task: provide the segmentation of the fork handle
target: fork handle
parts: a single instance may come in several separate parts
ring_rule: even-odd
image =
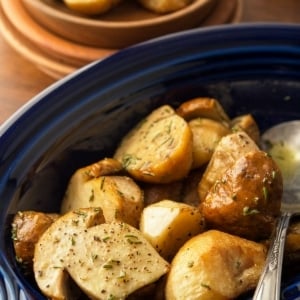
[[[278,300],[280,299],[281,277],[284,249],[285,241],[289,224],[292,214],[291,212],[283,212],[280,217],[277,224],[275,234],[269,249],[265,267],[259,281],[254,294],[253,300],[263,300],[267,299]]]

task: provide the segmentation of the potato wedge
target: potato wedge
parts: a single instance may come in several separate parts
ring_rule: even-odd
[[[266,248],[261,244],[254,242],[221,232],[222,231],[209,230],[188,240],[175,256],[171,264],[171,268],[167,278],[166,291],[166,300],[180,300],[184,299],[195,300],[225,300],[234,299],[243,293],[254,288],[258,282],[266,257]]]
[[[121,162],[130,175],[137,180],[155,183],[167,183],[179,180],[185,177],[191,169],[192,161],[192,133],[186,121],[175,113],[174,109],[167,105],[165,105],[156,109],[149,115],[124,137],[121,143],[115,153],[114,158]]]
[[[260,240],[269,238],[273,230],[280,212],[281,201],[283,190],[283,182],[280,170],[273,159],[263,151],[252,151],[239,158],[232,167],[228,169],[210,189],[207,195],[200,205],[208,227],[217,229],[253,240]]]
[[[170,261],[179,249],[188,239],[204,230],[204,220],[198,208],[186,204],[168,200],[163,200],[148,206],[143,211],[140,224],[140,229],[143,234],[155,248],[161,256]]]
[[[198,168],[208,163],[211,158],[214,151],[221,138],[231,132],[229,128],[221,123],[210,119],[204,118],[195,118],[188,122],[193,134],[193,160],[192,169]]]
[[[58,299],[68,299],[68,292],[66,284],[66,274],[68,274],[84,293],[92,299],[124,299],[133,292],[156,281],[169,270],[169,265],[156,251],[137,229],[123,222],[102,223],[104,220],[101,209],[90,208],[68,213],[59,219],[44,233],[36,246],[34,260],[34,269],[37,283],[46,296]]]
[[[229,116],[227,115],[219,101],[213,98],[202,97],[198,97],[184,102],[176,109],[177,114],[184,118],[185,120],[189,121],[195,118],[206,118],[214,120],[222,123],[226,126],[229,126],[230,120]]]
[[[68,275],[65,271],[65,265],[68,264],[67,258],[71,259],[75,259],[71,251],[72,247],[76,242],[77,237],[84,231],[93,226],[104,223],[105,221],[102,210],[98,208],[90,208],[86,209],[80,209],[67,213],[59,218],[43,233],[36,244],[34,253],[33,268],[36,282],[43,293],[48,297],[54,299],[72,299],[74,290],[69,285]]]
[[[75,173],[71,179],[61,206],[61,212],[65,213],[72,210],[80,208],[99,207],[103,210],[106,222],[110,222],[116,220],[121,220],[135,227],[138,227],[141,212],[144,206],[143,197],[143,192],[135,182],[130,178],[126,176],[103,176],[91,179],[87,181],[83,181],[83,177],[82,170],[80,170]]]
[[[251,151],[259,149],[255,142],[244,132],[237,132],[230,134],[223,137],[218,144],[204,173],[198,187],[198,191],[200,199],[200,202],[204,200],[210,188],[217,182],[227,169],[231,167],[235,163],[238,158]]]
[[[231,129],[234,132],[242,130],[246,132],[257,144],[259,144],[260,138],[260,131],[258,126],[255,120],[251,114],[244,114],[246,115],[242,115],[235,117],[237,118],[232,119],[230,123]]]

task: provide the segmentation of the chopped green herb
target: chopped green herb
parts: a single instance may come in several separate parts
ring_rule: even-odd
[[[211,290],[211,287],[208,285],[204,283],[201,283],[201,286],[209,290]]]
[[[105,242],[109,240],[110,238],[111,237],[107,236],[103,238],[102,241]]]
[[[72,245],[73,247],[76,243],[75,239],[72,235],[71,240]]]
[[[268,192],[268,190],[264,185],[263,190],[264,199],[267,200],[269,195]]]
[[[259,214],[259,211],[256,209],[251,209],[250,207],[246,206],[243,208],[243,215],[245,216]]]
[[[100,190],[103,190],[105,181],[105,177],[102,177],[102,178],[100,186]]]
[[[97,260],[98,256],[97,254],[92,254],[92,261],[93,261]]]
[[[89,198],[89,202],[93,202],[95,197],[94,195],[94,191],[92,188],[91,193],[91,194]]]
[[[103,268],[108,269],[112,269],[113,267],[113,265],[111,264],[107,264],[103,265]]]
[[[138,158],[130,154],[125,154],[122,159],[122,164],[125,170],[126,169],[131,165],[134,165],[138,159]]]
[[[76,215],[84,217],[84,218],[87,217],[87,213],[83,211],[77,210],[73,212],[75,213],[73,214],[77,214]]]
[[[138,237],[133,235],[125,235],[125,238],[126,236],[128,242],[131,244],[140,244],[142,243],[139,239],[138,241]]]
[[[78,226],[79,220],[77,220],[74,219],[73,218],[72,223],[74,226]]]

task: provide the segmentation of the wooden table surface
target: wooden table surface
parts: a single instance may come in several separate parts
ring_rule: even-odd
[[[32,64],[13,50],[4,40],[0,33],[0,125],[5,120],[20,107],[36,94],[44,89],[56,80],[43,73]],[[269,22],[300,23],[300,0],[243,0],[243,10],[241,22],[261,22],[265,21]]]

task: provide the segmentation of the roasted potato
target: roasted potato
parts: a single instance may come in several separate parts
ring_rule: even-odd
[[[121,222],[104,223],[105,221],[101,208],[87,208],[70,212],[61,217],[47,229],[36,244],[34,256],[34,270],[36,282],[45,295],[54,299],[70,299],[70,292],[67,282],[68,275],[87,296],[93,299],[124,299],[133,292],[156,281],[169,270],[169,264],[159,256],[157,252],[138,230],[128,224]]]
[[[104,158],[104,159],[84,167],[80,169],[81,176],[83,181],[88,181],[88,180],[102,176],[113,175],[120,175],[123,169],[122,164],[118,161],[112,158]]]
[[[28,271],[31,271],[32,265],[32,261],[34,253],[34,248],[36,243],[40,237],[44,232],[59,216],[58,214],[47,214],[42,212],[30,211],[25,211],[16,213],[12,222],[12,237],[15,253],[17,260],[21,263],[26,267]]]
[[[231,168],[238,158],[251,151],[255,150],[259,150],[257,144],[244,132],[237,132],[229,134],[223,137],[217,145],[209,163],[199,183],[198,190],[200,201],[204,200],[208,192],[213,185],[220,180],[220,178],[228,168]]]
[[[217,229],[253,240],[265,239],[269,237],[273,229],[280,212],[281,201],[283,190],[283,182],[280,170],[274,160],[263,151],[252,151],[239,158],[214,184],[210,189],[204,200],[201,203],[201,210],[209,228]]]
[[[71,179],[61,206],[61,212],[65,213],[72,210],[80,208],[99,207],[103,210],[106,222],[117,220],[123,221],[135,227],[138,227],[141,212],[144,206],[143,197],[143,193],[139,186],[130,178],[126,176],[103,176],[84,181],[81,179],[87,175],[82,174],[82,168],[75,172],[75,173]]]
[[[195,118],[188,122],[193,134],[193,160],[192,169],[198,168],[203,166],[209,162],[216,147],[222,137],[230,133],[230,129],[226,126],[221,123],[211,119],[203,118]]]
[[[116,6],[122,1],[120,0],[63,0],[67,7],[76,12],[87,15],[96,15],[105,13],[109,11]]]
[[[260,131],[258,126],[255,120],[251,114],[244,114],[246,115],[242,115],[238,116],[231,120],[230,124],[232,132],[241,131],[239,130],[245,131],[258,145],[260,141]]]
[[[165,292],[166,300],[180,300],[184,299],[195,300],[226,300],[233,299],[255,287],[259,279],[266,257],[266,248],[261,244],[215,230],[209,230],[194,237],[187,241],[180,249],[172,261],[170,270],[167,276],[166,290]]]
[[[230,122],[230,118],[224,110],[222,106],[217,99],[204,97],[199,97],[183,102],[176,110],[177,114],[184,118],[185,120],[189,121],[196,118],[206,118],[214,120],[223,124],[229,127]]]
[[[182,203],[169,200],[164,200],[148,206],[143,210],[140,223],[140,230],[162,257],[169,261],[179,249],[188,239],[204,230],[204,220],[200,211],[198,208]]]
[[[122,220],[134,226],[138,226],[140,214],[144,206],[143,199],[143,192],[135,182],[130,178],[126,176],[121,176],[124,170],[120,162],[112,158],[106,158],[97,162],[79,169],[74,173],[70,180],[61,205],[61,212],[64,213],[78,208],[101,207],[104,213],[107,222],[114,220]]]
[[[192,133],[186,121],[175,113],[174,109],[167,105],[165,105],[156,109],[142,121],[124,137],[121,143],[115,153],[114,158],[121,162],[130,175],[137,180],[154,183],[168,183],[183,179],[189,173],[192,163]]]
[[[138,0],[141,4],[141,5],[147,9],[156,13],[160,13],[160,14],[173,12],[183,8],[193,2],[193,0]]]

